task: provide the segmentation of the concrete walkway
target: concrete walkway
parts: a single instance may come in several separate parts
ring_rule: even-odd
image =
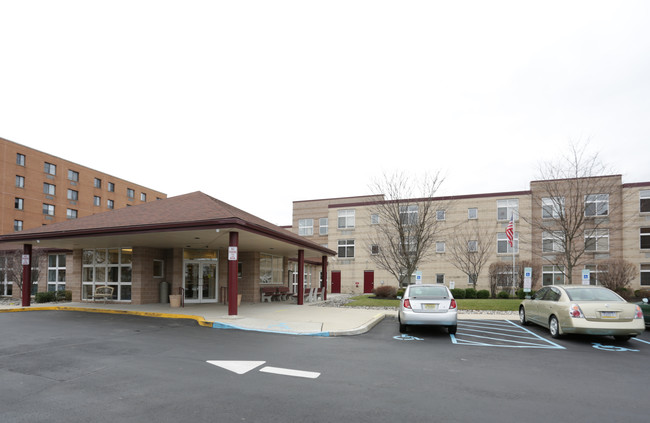
[[[29,307],[21,307],[19,299],[13,304],[0,305],[0,312],[17,312],[51,310],[60,310],[139,315],[151,317],[193,319],[203,326],[224,329],[235,329],[298,335],[327,336],[355,335],[367,332],[386,317],[396,317],[396,310],[317,306],[317,303],[299,306],[290,302],[257,303],[253,304],[244,303],[239,307],[237,316],[229,316],[227,306],[222,304],[188,304],[180,308],[171,308],[169,304],[151,304],[141,305],[119,304],[104,304],[100,302],[33,304]],[[512,319],[518,317],[511,314],[464,314],[460,311],[459,319]]]

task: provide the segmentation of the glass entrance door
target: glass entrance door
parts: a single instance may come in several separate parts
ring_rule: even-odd
[[[184,277],[183,286],[185,290],[185,301],[189,303],[217,302],[217,271],[218,269],[216,261],[202,261],[197,260],[190,261],[186,260],[184,263]]]

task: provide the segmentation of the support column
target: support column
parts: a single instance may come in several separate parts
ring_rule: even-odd
[[[327,300],[327,293],[328,279],[327,275],[328,270],[327,267],[328,261],[328,257],[326,256],[322,256],[322,280],[321,287],[324,288],[323,293],[323,297],[322,297],[324,301]]]
[[[31,283],[32,275],[31,271],[32,251],[32,244],[24,244],[24,247],[22,259],[23,266],[22,281],[22,307],[29,307],[31,304]]]
[[[305,265],[304,256],[304,250],[298,250],[298,292],[297,305],[303,305],[304,301],[304,263]]]
[[[228,315],[238,315],[238,310],[237,300],[238,296],[238,232],[230,232],[229,235],[228,268]]]

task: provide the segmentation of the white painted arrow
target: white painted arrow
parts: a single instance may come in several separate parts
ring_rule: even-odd
[[[208,360],[207,363],[217,366],[241,375],[246,373],[256,368],[265,363],[265,361],[230,361]]]

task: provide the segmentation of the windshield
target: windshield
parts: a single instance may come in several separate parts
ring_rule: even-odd
[[[409,297],[447,297],[447,289],[443,286],[417,286],[415,287],[411,287],[409,291]]]
[[[566,289],[567,294],[572,301],[625,301],[612,291],[604,288],[592,289],[594,288],[577,288],[573,289]]]

